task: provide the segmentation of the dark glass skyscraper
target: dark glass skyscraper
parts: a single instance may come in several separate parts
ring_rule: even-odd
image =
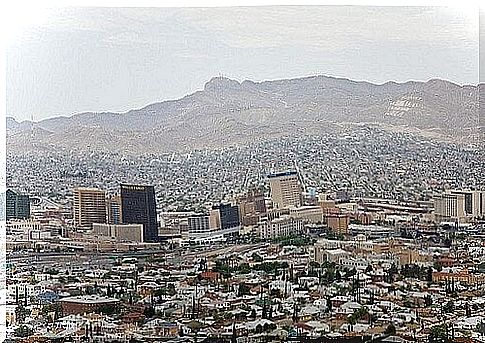
[[[121,203],[122,207],[121,214],[123,224],[143,224],[143,242],[157,242],[159,239],[156,209],[155,192],[153,186],[131,185],[121,184]]]
[[[234,206],[230,204],[221,204],[213,207],[213,209],[218,209],[220,214],[220,219],[221,229],[223,230],[240,226],[240,221],[239,210],[238,205]]]
[[[19,194],[9,189],[6,192],[6,220],[15,219],[26,219],[30,218],[30,197],[27,195]]]

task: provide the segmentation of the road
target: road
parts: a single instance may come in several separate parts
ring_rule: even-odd
[[[212,258],[218,256],[222,256],[236,254],[240,254],[263,247],[264,243],[258,243],[256,244],[248,244],[227,246],[210,248],[192,247],[184,248],[178,248],[171,250],[151,250],[120,252],[89,252],[67,253],[29,253],[25,255],[20,255],[12,256],[7,258],[7,264],[13,265],[18,269],[41,266],[50,267],[85,265],[87,270],[90,265],[98,267],[111,265],[118,258],[133,258],[143,259],[152,256],[159,256],[165,258],[167,261],[185,259],[183,260],[191,261],[197,258]]]

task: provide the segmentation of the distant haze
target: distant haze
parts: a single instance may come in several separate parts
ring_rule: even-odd
[[[240,80],[249,79],[259,81],[322,74],[380,83],[391,80],[399,82],[440,78],[460,84],[476,84],[478,80],[478,13],[443,7],[403,7],[297,6],[289,7],[175,8],[72,8],[53,11],[45,22],[27,30],[7,47],[7,114],[21,121],[32,118],[36,121],[44,118],[88,111],[102,111],[123,112],[162,100],[179,98],[203,87],[205,82],[214,76],[221,75]]]

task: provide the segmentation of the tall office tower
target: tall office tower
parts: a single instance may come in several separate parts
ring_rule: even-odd
[[[108,224],[120,224],[122,223],[121,218],[122,220],[121,210],[122,206],[121,201],[121,196],[117,195],[118,196],[112,196],[108,198],[107,202],[107,206]]]
[[[286,171],[288,172],[283,172],[271,174],[268,176],[270,185],[271,199],[275,208],[300,207],[302,203],[302,188],[299,182],[298,176],[297,172],[293,171]]]
[[[145,242],[157,242],[159,239],[157,217],[156,208],[155,191],[153,186],[131,185],[121,184],[121,214],[123,224],[143,224],[143,237]]]
[[[20,194],[15,192],[10,189],[7,189],[6,194],[6,205],[5,203],[6,211],[6,220],[17,219],[26,219],[30,218],[30,200],[29,195]]]
[[[435,216],[435,221],[441,221],[454,220],[463,221],[466,219],[465,204],[465,194],[457,194],[443,193],[433,197]]]
[[[233,228],[239,227],[240,226],[240,222],[239,209],[237,205],[227,204],[221,204],[217,207],[219,208],[220,216],[221,229],[223,230]]]
[[[106,191],[95,188],[76,187],[73,192],[73,210],[74,222],[76,226],[85,227],[92,227],[92,223],[106,223]]]
[[[260,218],[265,215],[267,211],[263,191],[256,189],[251,189],[247,194],[237,199],[237,202],[239,206],[239,210],[241,222],[243,226],[255,225],[259,222]]]
[[[226,204],[221,204],[213,206],[211,211],[209,220],[211,229],[220,229],[222,230],[239,228],[240,224],[239,207],[228,203]]]

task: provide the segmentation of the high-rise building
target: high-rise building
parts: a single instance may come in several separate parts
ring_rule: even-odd
[[[121,196],[117,195],[119,196],[112,196],[108,198],[107,202],[107,206],[108,224],[120,224],[122,219],[121,210],[122,206],[121,201]]]
[[[237,205],[227,204],[221,204],[219,205],[213,206],[213,210],[214,209],[219,211],[220,223],[220,228],[223,230],[239,227],[240,226],[240,222],[239,209]]]
[[[143,238],[145,242],[157,242],[159,239],[157,217],[156,208],[155,191],[153,186],[133,185],[121,184],[121,214],[123,224],[143,224]]]
[[[217,236],[226,237],[233,236],[238,234],[241,227],[240,225],[239,206],[227,203],[212,206],[212,208],[209,212],[208,222],[211,235],[215,237]]]
[[[6,220],[17,219],[26,219],[30,218],[30,199],[29,195],[20,194],[15,192],[10,189],[7,189],[6,194]]]
[[[95,188],[76,187],[73,192],[73,210],[74,222],[76,226],[85,227],[92,227],[92,223],[106,223],[106,191]]]
[[[338,234],[348,235],[348,228],[350,221],[350,216],[347,214],[341,213],[335,214],[337,213],[331,214],[330,213],[325,216],[325,219],[329,229]]]
[[[437,195],[433,197],[436,221],[456,220],[461,221],[465,219],[465,196],[462,194],[456,194],[442,193],[444,194]]]
[[[270,186],[271,199],[274,207],[278,208],[297,207],[301,206],[302,202],[302,188],[300,184],[297,172],[293,171],[286,171],[288,172],[273,173],[268,176],[269,180]]]
[[[465,221],[474,218],[480,218],[485,216],[485,191],[457,190],[448,190],[440,194],[433,197],[435,212],[435,217],[437,221],[455,220],[460,221]]]
[[[255,189],[253,189],[243,196],[238,198],[237,201],[239,208],[241,223],[244,226],[255,225],[258,223],[262,216],[266,215],[266,207],[264,195],[262,191]]]
[[[481,217],[485,216],[485,191],[471,190],[450,190],[449,193],[452,194],[460,194],[464,195],[465,199],[464,208],[466,215],[474,217]]]

